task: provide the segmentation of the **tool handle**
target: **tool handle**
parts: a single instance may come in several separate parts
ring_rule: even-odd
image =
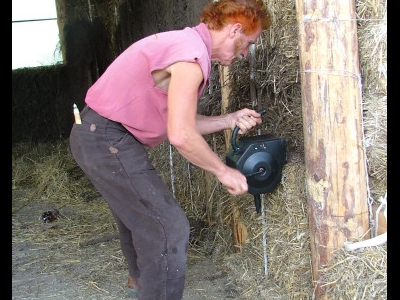
[[[233,151],[237,154],[240,154],[241,152],[240,148],[238,147],[236,143],[236,139],[239,129],[240,129],[239,126],[236,125],[233,131],[231,139],[231,143]],[[256,112],[261,113],[259,114],[264,115],[266,113],[266,109],[262,109]]]

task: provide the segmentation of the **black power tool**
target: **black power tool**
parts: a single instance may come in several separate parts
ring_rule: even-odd
[[[261,199],[260,195],[269,192],[273,191],[276,186],[280,183],[282,176],[282,172],[283,166],[286,162],[286,141],[282,138],[275,138],[272,134],[268,134],[239,138],[236,143],[236,137],[239,130],[237,125],[233,131],[231,140],[232,148],[226,155],[226,164],[238,170],[247,177],[248,188],[248,192],[254,196],[257,215],[261,215]],[[266,111],[265,109],[257,112],[263,115]]]

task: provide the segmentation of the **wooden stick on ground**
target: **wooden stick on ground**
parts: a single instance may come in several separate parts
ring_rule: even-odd
[[[80,247],[84,247],[86,246],[95,244],[108,241],[119,238],[119,234],[117,233],[113,233],[106,236],[101,237],[93,239],[80,243],[79,244]]]

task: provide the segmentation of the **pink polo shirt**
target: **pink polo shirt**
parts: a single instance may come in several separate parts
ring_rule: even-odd
[[[142,143],[151,149],[167,139],[167,91],[161,89],[156,86],[151,75],[152,71],[163,69],[178,61],[197,62],[201,67],[205,79],[197,92],[200,97],[209,80],[211,69],[211,38],[208,30],[204,22],[199,25],[178,30],[159,33],[144,38],[134,43],[116,58],[96,82],[88,90],[85,101],[88,106],[104,117],[120,123]]]

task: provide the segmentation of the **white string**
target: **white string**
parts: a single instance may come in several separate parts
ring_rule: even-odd
[[[175,198],[175,189],[174,178],[173,165],[172,150],[172,146],[169,142],[169,150],[170,166],[170,174],[171,178],[172,192],[172,193]]]

